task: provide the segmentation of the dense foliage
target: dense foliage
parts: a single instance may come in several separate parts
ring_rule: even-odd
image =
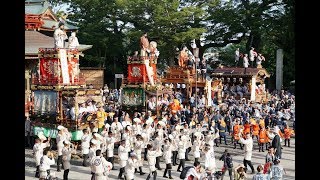
[[[105,66],[110,74],[124,72],[126,71],[126,57],[139,48],[139,38],[144,31],[148,32],[149,40],[157,42],[160,53],[159,64],[163,66],[173,64],[176,49],[186,44],[190,49],[190,43],[194,38],[200,51],[200,58],[208,47],[220,50],[220,57],[224,64],[232,64],[236,47],[240,48],[241,53],[247,53],[252,46],[266,57],[266,61],[262,65],[271,73],[274,80],[275,74],[276,49],[284,49],[284,85],[286,86],[294,79],[295,69],[295,44],[294,29],[295,5],[293,0],[232,0],[228,1],[216,0],[98,0],[60,0],[58,4],[69,3],[68,13],[68,19],[74,22],[79,28],[78,36],[81,43],[92,44],[93,48],[87,51],[81,65],[86,66]]]

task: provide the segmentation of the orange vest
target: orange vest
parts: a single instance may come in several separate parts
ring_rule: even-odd
[[[239,134],[240,130],[240,125],[235,125],[233,128],[233,136],[235,140],[239,140],[240,138],[238,134]]]
[[[244,132],[243,130],[244,135],[248,133],[250,133],[250,124],[245,124],[244,127]]]
[[[259,135],[259,143],[266,143],[267,141],[267,137],[266,130],[260,130]]]
[[[266,141],[265,142],[267,143],[271,141],[267,135],[266,136]],[[268,130],[266,130],[266,133],[270,131]]]
[[[285,128],[284,131],[284,138],[286,139],[290,139],[291,135],[292,137],[293,132],[294,131],[288,128]]]
[[[253,135],[257,135],[256,136],[260,133],[259,132],[260,129],[258,124],[254,124],[253,127]]]

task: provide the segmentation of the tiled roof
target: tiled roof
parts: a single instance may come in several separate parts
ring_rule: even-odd
[[[42,0],[27,0],[25,4],[25,14],[29,14],[40,15],[44,13],[48,8],[51,10],[52,10],[48,1]],[[43,19],[44,23],[42,26],[44,28],[52,29],[52,26],[58,27],[58,21]],[[79,27],[74,26],[67,22],[65,24],[65,29],[68,30],[77,30],[78,28]]]
[[[43,19],[44,23],[42,26],[44,28],[46,28],[51,29],[54,25],[57,29],[59,22],[52,20],[46,20],[48,19],[44,20]],[[70,24],[66,23],[65,24],[64,28],[67,30],[75,30],[79,29],[79,28]]]
[[[25,55],[37,55],[38,53],[38,49],[41,48],[53,48],[54,46],[54,41],[53,37],[50,37],[43,34],[37,31],[25,31]],[[83,51],[92,48],[92,45],[88,45],[80,44],[79,48],[78,46],[79,51]]]
[[[25,3],[38,3],[46,1],[47,0],[25,0]]]
[[[43,13],[48,9],[50,5],[47,1],[43,1],[43,4],[42,2],[41,4],[42,1],[36,1],[39,2],[41,3],[31,3],[29,4],[26,0],[25,7],[25,14],[34,14],[38,15]]]
[[[264,71],[264,72],[268,77],[269,75],[264,68],[247,68],[245,72],[245,68],[233,67],[224,67],[222,68],[217,68],[213,71],[212,75],[231,75],[229,76],[236,75],[241,75],[245,76],[247,75],[249,76],[256,75],[260,72],[258,71]]]

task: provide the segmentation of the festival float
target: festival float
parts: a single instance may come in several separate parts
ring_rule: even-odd
[[[220,84],[219,89],[216,85],[215,88],[219,98],[223,96],[222,92],[222,88],[224,84],[247,85],[248,87],[248,94],[242,97],[253,102],[260,102],[260,103],[264,102],[268,99],[268,95],[269,95],[266,89],[265,84],[266,78],[270,78],[270,74],[263,68],[251,68],[229,67],[224,67],[222,66],[217,68],[212,72],[210,76],[215,82],[219,82]],[[239,95],[234,98],[239,99]]]
[[[79,52],[77,49],[61,48],[39,48],[39,55],[38,73],[32,74],[32,83],[31,88],[33,95],[33,109],[30,116],[33,122],[35,136],[38,132],[43,131],[45,136],[48,137],[55,138],[57,134],[57,126],[62,125],[68,128],[72,134],[72,140],[77,141],[81,139],[83,125],[77,116],[78,112],[78,102],[89,97],[99,102],[103,101],[99,90],[90,89],[86,88],[85,80],[81,74],[79,68]],[[70,108],[74,107],[76,116],[75,120],[71,120],[67,115],[66,110],[70,110]]]
[[[140,40],[141,52],[135,51],[134,56],[129,56],[127,60],[128,67],[128,74],[126,79],[125,77],[121,87],[121,103],[122,109],[127,110],[130,112],[137,111],[147,111],[147,103],[148,99],[152,97],[156,97],[156,99],[164,94],[168,94],[172,93],[172,88],[163,86],[161,82],[161,79],[157,77],[157,68],[156,66],[159,53],[157,49],[157,43],[154,41],[149,42],[143,35]],[[159,116],[159,110],[157,107],[156,110],[151,112],[156,116]]]

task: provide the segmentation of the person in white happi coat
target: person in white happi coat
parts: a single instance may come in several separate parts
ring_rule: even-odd
[[[116,170],[114,166],[114,147],[115,139],[112,133],[113,132],[108,132],[108,138],[107,136],[106,140],[107,154],[106,152],[107,159],[106,157],[107,161],[111,162],[113,167],[112,170]]]
[[[97,109],[96,105],[93,104],[91,100],[90,99],[87,103],[86,110],[87,108],[87,112],[92,113],[96,113],[98,109]]]
[[[53,173],[50,172],[50,166],[54,164],[55,164],[54,156],[52,152],[48,149],[44,149],[43,151],[43,155],[40,159],[39,172],[40,170],[40,179],[38,180],[44,180],[48,178],[48,176],[53,176]]]
[[[246,139],[242,138],[242,135],[241,137],[239,132],[240,139],[239,142],[243,144],[244,144],[245,155],[244,158],[243,162],[246,169],[247,169],[247,165],[249,165],[252,171],[252,173],[256,173],[255,172],[254,168],[251,162],[253,146],[253,140],[250,133],[247,133],[246,135]]]
[[[135,153],[131,151],[130,156],[127,161],[127,164],[125,168],[125,174],[126,180],[134,180],[135,177],[134,172],[135,174],[135,170],[138,166],[137,158]]]
[[[64,148],[62,150],[62,161],[64,169],[63,178],[63,180],[68,180],[68,176],[70,169],[70,163],[71,157],[71,153],[75,153],[75,151],[77,147],[71,147],[71,142],[67,140],[66,140],[62,143],[64,144]]]
[[[104,143],[104,139],[100,134],[96,133],[92,133],[93,137],[92,135],[93,139],[92,137],[91,142],[92,140],[96,140],[97,141],[96,144],[96,148],[97,150],[100,149],[102,150],[102,147]]]
[[[55,28],[54,35],[54,47],[57,48],[65,48],[64,46],[65,42],[68,38],[68,37],[64,29],[64,23],[60,22],[59,22],[58,26],[59,26],[56,30]]]
[[[96,156],[96,154],[97,146],[96,148],[97,140],[93,139],[91,139],[90,142],[90,146],[88,156],[89,156],[88,160],[90,163],[92,159]],[[94,180],[94,174],[92,166],[90,166],[91,170],[91,174],[92,174],[91,180]]]
[[[33,147],[33,155],[36,162],[36,170],[35,177],[39,178],[40,173],[39,170],[40,164],[40,160],[43,155],[43,149],[50,146],[50,137],[49,137],[47,142],[42,142],[46,140],[46,138],[43,134],[43,132],[39,132],[38,135],[38,139],[35,140],[35,143]]]
[[[189,161],[188,154],[191,150],[192,144],[190,136],[191,133],[189,127],[187,123],[185,123],[184,126],[182,133],[183,135],[187,137],[187,148],[185,154],[185,160],[188,161]]]
[[[213,148],[211,149],[210,145],[207,144],[204,148],[204,150],[203,150],[205,154],[205,169],[212,173],[214,173],[216,168],[215,155]]]
[[[142,154],[142,149],[144,146],[144,142],[143,137],[139,134],[137,135],[136,136],[136,142],[134,142],[134,152],[136,153],[137,163],[137,167],[139,167],[139,171],[140,175],[144,175],[145,174],[142,170],[143,163]],[[137,172],[136,169],[135,172]]]
[[[146,123],[146,124],[143,125],[142,136],[144,140],[145,148],[144,155],[144,159],[147,160],[147,154],[148,148],[146,148],[147,144],[149,144],[151,139],[151,137],[153,134],[154,130],[151,126],[151,125]]]
[[[133,121],[132,130],[134,135],[141,134],[142,133],[141,120],[138,118],[134,118]]]
[[[68,132],[69,133],[66,128],[60,125],[56,128],[58,129],[58,133],[56,137],[57,149],[58,153],[57,166],[57,172],[60,172],[61,171],[60,166],[61,163],[62,165],[62,150],[64,146],[63,143],[65,140],[69,140],[69,136]],[[62,166],[63,168],[63,165]]]
[[[123,127],[130,126],[132,125],[131,120],[128,113],[127,112],[124,118],[124,122],[123,120],[122,123],[121,123]]]
[[[184,169],[185,165],[185,154],[187,147],[187,137],[183,135],[181,136],[180,134],[179,138],[178,147],[178,155],[179,161],[180,161],[178,166],[177,171],[180,172]],[[182,167],[181,171],[180,168],[180,167]]]
[[[154,147],[150,144],[148,144],[147,147],[148,151],[147,156],[148,161],[149,173],[146,180],[148,180],[152,177],[150,176],[153,175],[153,180],[156,180],[157,175],[156,166],[155,168],[156,161],[156,157],[157,153],[155,149],[152,148]]]
[[[201,150],[200,147],[201,149],[202,139],[201,141],[202,136],[203,136],[201,132],[197,132],[195,133],[194,134],[194,139],[192,147],[194,159],[195,162],[199,162],[199,159],[201,154]]]
[[[163,140],[164,134],[164,129],[163,129],[165,125],[165,123],[161,121],[158,122],[160,123],[158,123],[155,131],[158,133],[160,140]]]
[[[114,122],[112,122],[111,127],[111,132],[113,133],[117,143],[118,142],[121,140],[121,131],[123,130],[123,126],[122,125],[119,121],[118,123],[118,117],[115,117],[114,120]]]
[[[123,177],[122,176],[125,171],[125,166],[127,165],[128,155],[128,150],[126,146],[126,142],[125,140],[121,140],[120,145],[118,148],[118,155],[119,159],[120,171],[118,177],[118,179],[123,179]]]
[[[248,68],[249,64],[248,54],[244,54],[243,61],[243,66],[244,68]]]
[[[83,161],[82,165],[86,167],[90,166],[89,165],[89,160],[88,162],[89,156],[89,152],[91,136],[89,130],[87,129],[83,129],[83,135],[81,139],[81,149],[83,157]]]
[[[94,180],[107,180],[108,174],[109,176],[110,171],[112,168],[112,164],[106,160],[103,156],[101,152],[101,150],[96,150],[96,152],[95,157],[92,158],[90,162],[92,171],[94,174]]]
[[[165,162],[166,166],[163,177],[168,178],[166,175],[168,171],[169,179],[173,179],[171,174],[172,164],[172,152],[173,144],[172,146],[172,141],[169,137],[169,139],[165,139],[164,142],[163,155]]]
[[[161,170],[160,163],[160,158],[162,155],[161,147],[162,143],[162,141],[160,137],[159,136],[158,132],[159,131],[155,132],[154,136],[155,138],[153,142],[153,146],[157,153],[156,156],[156,163],[155,167],[159,170]]]
[[[100,135],[104,137],[105,140],[108,136],[108,134],[110,127],[110,126],[108,123],[104,125],[102,131],[101,130]]]
[[[124,133],[122,135],[122,139],[125,140],[125,146],[128,153],[132,150],[133,150],[133,143],[135,139],[135,138],[132,134],[131,129],[132,131],[131,126],[130,127],[129,125],[124,128]],[[129,157],[129,154],[128,155]]]
[[[256,51],[255,53],[255,48],[253,47],[252,46],[249,52],[249,58],[252,64],[252,68],[253,66],[253,65],[255,58],[257,55]]]
[[[178,148],[178,144],[180,140],[179,141],[180,131],[181,126],[179,125],[178,124],[175,128],[175,131],[172,132],[172,142],[173,146],[172,150],[173,156],[172,154],[173,160],[173,166],[176,166],[177,164]]]
[[[68,40],[68,47],[71,48],[77,48],[79,46],[79,42],[77,37],[76,36],[76,32],[72,32],[71,35]]]

